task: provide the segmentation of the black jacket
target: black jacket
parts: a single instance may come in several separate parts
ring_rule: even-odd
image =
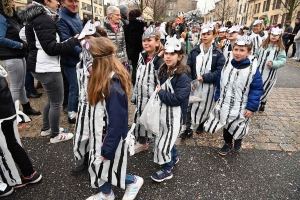
[[[300,29],[300,23],[296,25],[295,26],[293,30],[292,34],[291,34],[289,39],[293,41],[295,36],[298,32]],[[295,35],[292,35],[293,34]]]
[[[128,49],[127,53],[128,55],[128,59],[134,62],[137,62],[139,57],[139,53],[142,52],[143,49],[142,44],[142,36],[144,32],[145,23],[142,21],[136,20],[132,20],[127,27],[125,37],[128,36]]]
[[[60,35],[59,29],[56,24],[56,20],[58,19],[58,15],[54,13],[49,14],[44,6],[36,5],[32,5],[34,6],[22,8],[18,13],[21,19],[27,22],[25,34],[28,42],[29,53],[27,62],[27,66],[30,71],[43,73],[50,72],[60,72],[60,65],[59,61],[62,54],[72,51],[79,41],[75,38],[71,38],[63,42],[58,42],[57,39]]]
[[[0,119],[2,119],[10,117],[15,114],[16,114],[16,112],[13,100],[11,94],[9,87],[8,89],[8,84],[5,78],[0,78],[0,115]]]

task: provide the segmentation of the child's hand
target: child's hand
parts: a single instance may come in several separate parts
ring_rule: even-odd
[[[102,155],[101,158],[100,158],[103,163],[105,160],[105,159]]]
[[[248,118],[252,117],[252,111],[246,110],[245,109],[244,117]]]
[[[157,92],[157,93],[161,90],[161,86],[159,85],[156,86]]]
[[[203,77],[201,75],[198,79],[199,82],[203,82]]]
[[[272,67],[273,64],[272,61],[268,61],[267,64],[268,67]]]

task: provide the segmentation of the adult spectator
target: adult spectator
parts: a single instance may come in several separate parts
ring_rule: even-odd
[[[114,6],[109,6],[107,9],[107,16],[103,18],[100,26],[104,29],[107,33],[108,38],[116,45],[117,49],[117,56],[118,58],[124,66],[128,67],[128,60],[126,52],[125,33],[124,35],[123,23],[121,20],[121,15],[120,10],[118,7]]]
[[[296,50],[296,45],[294,43],[294,38],[296,34],[297,34],[300,29],[300,18],[296,18],[295,21],[295,26],[293,30],[292,34],[290,34],[289,41],[287,44],[286,49],[286,54],[288,54],[289,47],[293,44],[293,48],[292,53],[289,57],[289,58],[293,58],[295,56]]]
[[[78,84],[77,79],[76,66],[79,61],[79,55],[81,52],[81,46],[77,45],[74,49],[64,55],[62,64],[64,72],[66,76],[69,86],[69,91],[67,111],[68,111],[68,121],[73,124],[76,122],[76,118],[78,106]],[[60,31],[62,36],[62,40],[64,41],[75,35],[80,33],[83,29],[81,21],[78,15],[78,0],[61,0],[63,7],[59,12],[60,18],[56,23]]]
[[[128,45],[128,37],[130,37],[126,34],[129,32],[125,30],[127,30],[128,23],[129,25],[128,14],[129,10],[127,6],[125,5],[119,5],[118,7],[120,10],[121,16],[121,20],[123,24],[123,29],[125,38],[126,48],[126,52],[128,57],[128,50],[129,52]]]
[[[25,56],[27,49],[27,44],[20,39],[19,32],[21,30],[21,26],[15,13],[14,8],[14,0],[0,0],[0,59],[8,72],[8,74],[10,81],[10,88],[12,96],[14,102],[19,100],[22,105],[24,113],[28,115],[39,115],[42,113],[31,108],[31,106],[26,96],[25,85],[26,65]]]
[[[160,36],[160,40],[163,45],[164,45],[165,39],[168,34],[167,34],[165,30],[166,28],[165,29],[166,23],[167,22],[163,22],[163,24],[162,22],[159,28]]]
[[[40,81],[47,95],[47,101],[44,107],[43,114],[43,125],[41,133],[41,136],[46,136],[50,135],[50,143],[55,143],[69,140],[73,137],[73,133],[60,133],[60,118],[63,99],[63,82],[60,63],[60,55],[72,51],[79,42],[75,37],[70,38],[64,42],[60,42],[61,40],[56,22],[60,18],[56,11],[59,3],[55,0],[50,1],[46,0],[35,0],[28,6],[20,10],[18,14],[25,23],[27,23],[25,33],[28,43],[29,51],[27,67],[36,79]]]
[[[144,19],[142,17],[142,13],[140,9],[134,9],[129,12],[129,25],[127,26],[127,30],[125,35],[128,35],[128,47],[127,45],[128,51],[128,59],[131,60],[132,64],[132,84],[135,85],[136,77],[137,64],[138,62],[140,51],[141,53],[143,49],[142,44],[142,36],[144,32],[144,27],[146,27],[146,23]]]
[[[285,24],[285,28],[284,32],[282,36],[283,42],[285,47],[287,47],[288,42],[289,40],[290,35],[293,31],[293,27],[291,25],[291,21],[289,20],[287,20]]]
[[[89,19],[87,15],[85,13],[83,17],[82,25],[85,26],[85,25],[88,21]],[[78,10],[78,2],[76,7],[77,7]],[[61,5],[63,5],[62,2]]]

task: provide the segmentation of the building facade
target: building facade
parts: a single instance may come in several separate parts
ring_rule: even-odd
[[[166,12],[166,16],[165,19],[168,20],[172,20],[178,17],[178,12],[185,12],[185,13],[192,10],[196,10],[197,8],[197,0],[166,0],[167,8]]]
[[[104,3],[103,0],[79,0],[79,2],[78,6],[79,12],[78,13],[80,18],[83,19],[83,15],[87,14],[89,18],[92,19],[98,18],[99,19],[104,17],[104,6],[103,8]]]

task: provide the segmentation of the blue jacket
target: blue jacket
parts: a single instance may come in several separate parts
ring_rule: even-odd
[[[61,33],[62,39],[63,41],[75,36],[76,34],[80,34],[83,29],[82,23],[77,13],[75,14],[70,11],[66,8],[65,7],[60,10],[59,14],[60,18],[56,23]],[[79,61],[79,55],[81,52],[81,47],[77,45],[73,50],[68,53],[64,54],[63,59],[64,59],[63,64],[65,66],[72,67],[76,67],[76,65]]]
[[[218,73],[219,70],[223,67],[225,63],[225,59],[221,50],[213,43],[213,51],[211,68],[211,72],[202,75],[205,84],[206,83],[215,83],[217,79]],[[196,68],[196,58],[200,53],[200,47],[198,44],[194,49],[193,48],[188,56],[187,64],[190,68],[191,70],[191,74],[192,80],[193,80],[197,79]]]
[[[171,84],[173,88],[174,92],[175,93],[171,93],[164,90],[160,90],[158,94],[162,103],[166,104],[168,106],[180,106],[181,108],[183,120],[183,124],[187,123],[186,122],[186,117],[187,113],[188,103],[190,92],[191,87],[190,83],[190,79],[188,74],[185,70],[181,75],[175,75],[171,80]],[[162,84],[168,79],[167,74],[167,67],[164,71],[160,80],[160,84]]]
[[[257,70],[250,85],[250,88],[248,96],[248,101],[246,107],[247,110],[254,112],[258,110],[260,102],[260,99],[263,92],[263,84],[262,77],[259,71],[259,69],[257,69]],[[250,61],[247,57],[245,60],[238,62],[237,62],[233,59],[232,58],[231,63],[235,68],[240,69],[246,68],[250,66]],[[214,97],[216,102],[219,99],[220,95],[220,87],[221,73],[221,69],[220,71],[217,80],[215,96]]]
[[[106,130],[107,130],[105,137],[103,141],[103,145],[101,150],[101,154],[105,159],[110,160],[114,158],[116,150],[122,137],[124,140],[127,136],[128,128],[128,103],[127,96],[121,86],[120,80],[115,73],[111,81],[111,85],[110,96],[105,99],[106,104],[106,108],[108,116],[108,120],[109,122]]]

